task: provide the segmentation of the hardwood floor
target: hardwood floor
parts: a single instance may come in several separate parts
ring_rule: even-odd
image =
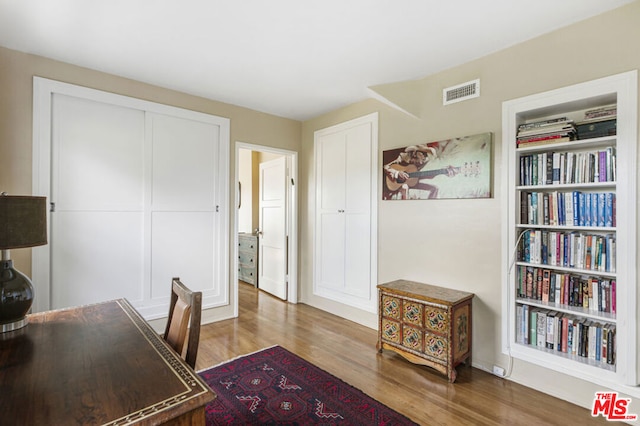
[[[377,335],[376,331],[303,304],[290,304],[281,301],[244,283],[240,283],[240,318],[203,325],[196,369],[201,370],[270,346],[279,345],[293,352],[422,425],[572,425],[605,424],[603,417],[593,418],[588,410],[476,369],[463,366],[458,366],[458,378],[454,384],[449,384],[445,376],[429,368],[412,364],[390,351],[376,352]]]

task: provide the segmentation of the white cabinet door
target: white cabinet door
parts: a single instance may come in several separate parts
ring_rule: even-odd
[[[377,251],[376,242],[375,216],[377,145],[377,115],[371,115],[316,132],[315,138],[316,150],[316,192],[315,251],[315,277],[314,294],[375,312],[376,259]]]
[[[341,292],[344,288],[345,229],[345,216],[343,212],[345,205],[345,185],[346,163],[345,147],[346,143],[344,132],[337,132],[321,137],[316,143],[318,188],[317,197],[316,242],[316,286],[318,290],[325,289]]]
[[[345,193],[343,214],[345,223],[345,266],[344,292],[355,297],[365,300],[373,300],[371,273],[372,263],[371,248],[371,237],[373,232],[371,216],[372,210],[372,175],[374,171],[372,167],[372,150],[371,146],[373,127],[368,123],[353,127],[347,131],[345,137],[345,155],[346,161],[344,189]]]

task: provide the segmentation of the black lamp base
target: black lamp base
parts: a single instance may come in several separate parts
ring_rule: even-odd
[[[31,307],[33,300],[34,291],[30,279],[18,270],[14,269],[12,260],[0,260],[0,333],[12,331],[19,329],[27,325],[27,320],[26,315]]]

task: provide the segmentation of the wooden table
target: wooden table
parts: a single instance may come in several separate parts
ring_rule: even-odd
[[[125,299],[104,303],[29,315],[29,323],[25,328],[0,335],[0,423],[20,425],[151,425],[162,424],[185,425],[205,425],[204,406],[216,396],[191,368],[175,353]]]
[[[398,280],[388,283],[378,285],[379,293],[379,330],[377,348],[379,352],[385,349],[394,351],[414,363],[429,366],[448,376],[450,382],[454,382],[457,375],[455,367],[465,361],[470,365],[472,349],[472,300],[475,294],[404,280]]]

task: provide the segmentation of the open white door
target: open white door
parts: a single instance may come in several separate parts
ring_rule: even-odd
[[[287,178],[286,158],[285,156],[269,161],[260,164],[259,191],[259,259],[258,263],[259,273],[259,288],[286,301],[287,289]]]

